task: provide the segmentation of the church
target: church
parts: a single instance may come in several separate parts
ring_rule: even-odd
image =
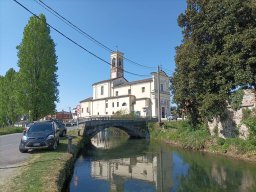
[[[134,112],[137,116],[144,117],[149,117],[156,118],[160,113],[161,118],[165,118],[170,115],[170,96],[169,85],[170,83],[169,78],[164,71],[160,70],[159,77],[160,80],[158,84],[158,72],[151,72],[151,78],[144,79],[130,82],[124,78],[124,54],[118,51],[111,53],[110,58],[111,65],[110,66],[110,79],[97,82],[92,85],[93,91],[93,96],[86,99],[80,101],[80,117],[110,116],[114,114],[118,111],[128,114]],[[160,87],[160,102],[158,102],[158,90]]]

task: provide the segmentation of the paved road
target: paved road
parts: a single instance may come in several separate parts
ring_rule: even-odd
[[[13,134],[0,136],[0,186],[4,184],[7,180],[12,178],[17,173],[15,173],[17,169],[15,168],[6,168],[9,167],[13,167],[17,166],[21,164],[31,156],[31,154],[29,153],[20,153],[19,150],[19,146],[20,140],[22,136],[22,133],[17,133]],[[67,130],[70,130],[77,129],[77,125],[71,127],[67,127]]]
[[[19,143],[22,136],[22,133],[15,133],[17,134],[12,134],[8,135],[0,136],[0,168],[4,167],[9,166],[20,163],[27,159],[31,154],[27,153],[20,153],[18,147],[19,149]],[[67,127],[67,130],[70,130],[77,129],[77,126],[73,126],[71,127]]]
[[[20,153],[19,150],[19,144],[22,134],[23,133],[15,133],[17,134],[12,134],[8,135],[0,136],[0,185],[4,184],[8,179],[15,175],[16,168],[10,168],[6,169],[6,167],[14,167],[20,164],[30,157],[30,154],[28,153]]]
[[[0,136],[0,167],[3,167],[12,165],[23,162],[25,160],[29,157],[30,154],[24,154],[19,152],[19,143],[22,136],[22,133],[15,133],[17,134],[12,134],[8,135]]]

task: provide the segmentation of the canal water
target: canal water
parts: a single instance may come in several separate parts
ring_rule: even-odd
[[[224,191],[235,192],[256,192],[256,165],[248,162],[228,159],[224,157],[191,151],[186,151],[172,147],[164,143],[146,140],[131,140],[123,134],[112,130],[102,132],[95,136],[91,142],[91,146],[82,152],[80,156],[76,161],[73,176],[70,182],[68,191],[73,192],[78,192],[82,191],[95,192],[115,191],[122,192],[137,192],[141,191],[146,192],[152,192],[156,191],[165,192],[213,192]]]

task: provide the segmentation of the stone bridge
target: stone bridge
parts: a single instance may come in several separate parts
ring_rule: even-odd
[[[96,119],[94,120],[86,120],[83,122],[79,122],[83,124],[84,124],[84,129],[83,133],[85,137],[91,138],[101,131],[107,128],[113,127],[118,128],[124,131],[132,138],[149,138],[149,131],[147,125],[147,120],[145,119],[128,120],[116,119]]]

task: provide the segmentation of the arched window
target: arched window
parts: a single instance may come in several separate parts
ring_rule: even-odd
[[[123,106],[127,106],[127,104],[125,102],[121,105]]]
[[[116,59],[114,57],[112,60],[112,67],[115,67],[116,65]]]
[[[123,60],[119,59],[119,67],[123,66],[122,65],[122,61]]]

